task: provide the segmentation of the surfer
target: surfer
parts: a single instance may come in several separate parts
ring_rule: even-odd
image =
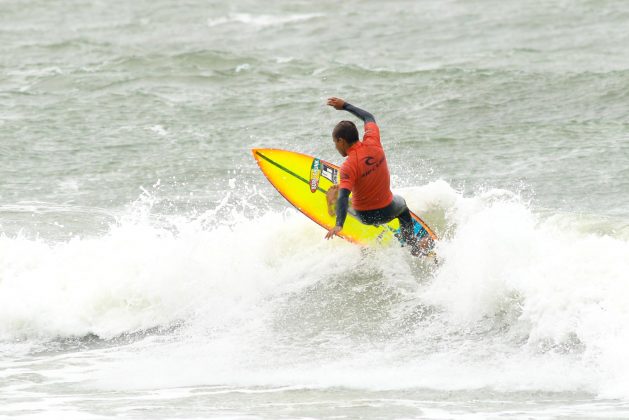
[[[336,225],[328,231],[325,238],[330,239],[342,230],[348,212],[350,191],[352,195],[352,206],[356,215],[364,224],[373,225],[385,224],[396,218],[399,220],[402,239],[410,246],[412,255],[426,255],[432,247],[432,239],[427,236],[420,240],[415,236],[412,217],[404,199],[397,195],[393,195],[390,189],[390,175],[380,137],[379,128],[372,114],[350,104],[339,98],[333,97],[328,99],[327,104],[339,110],[347,111],[364,121],[364,138],[360,142],[357,127],[353,122],[344,120],[338,123],[333,130],[332,136],[336,149],[343,157],[347,157],[340,169],[340,183],[331,187],[327,192],[328,210],[331,214],[336,203]]]

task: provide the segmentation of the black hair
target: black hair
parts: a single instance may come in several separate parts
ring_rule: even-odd
[[[359,137],[358,131],[356,125],[350,121],[345,120],[339,122],[335,127],[332,134],[333,138],[336,139],[342,138],[346,140],[348,144],[352,144],[358,141]]]

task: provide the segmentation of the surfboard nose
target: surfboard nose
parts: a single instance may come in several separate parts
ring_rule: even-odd
[[[251,151],[254,158],[259,164],[260,160],[261,159],[262,159],[264,155],[265,151],[270,150],[266,148],[252,148]]]

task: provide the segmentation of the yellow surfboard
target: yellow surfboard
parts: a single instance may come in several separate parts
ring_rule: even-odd
[[[328,214],[326,195],[327,190],[338,182],[339,167],[315,157],[300,153],[277,149],[262,149],[252,149],[253,155],[263,173],[282,196],[305,215],[326,229],[329,229],[335,225],[335,217]],[[355,217],[350,210],[343,228],[339,235],[347,240],[362,245],[385,244],[399,240],[394,236],[399,230],[399,221],[395,219],[387,224],[378,226],[365,225]],[[427,235],[434,240],[438,238],[422,219],[411,212],[414,221],[416,237],[422,238]]]

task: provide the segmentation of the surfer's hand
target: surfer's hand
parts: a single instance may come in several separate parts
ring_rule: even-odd
[[[330,239],[332,238],[340,232],[342,228],[341,226],[335,226],[329,230],[325,237],[325,239],[329,240]]]
[[[327,105],[331,106],[338,110],[342,110],[345,103],[346,102],[342,99],[334,97],[328,98]]]

